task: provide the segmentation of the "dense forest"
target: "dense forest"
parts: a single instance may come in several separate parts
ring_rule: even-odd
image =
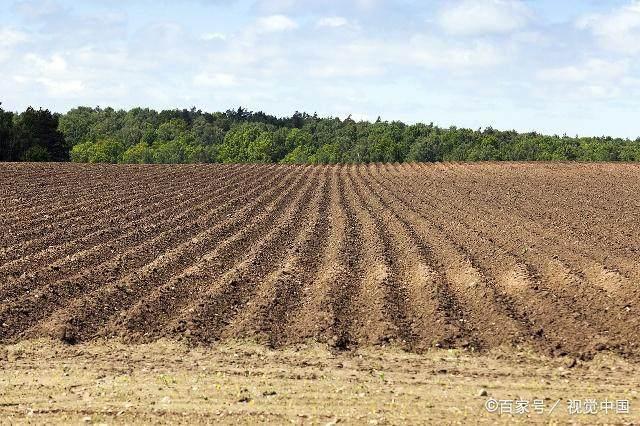
[[[640,138],[635,140],[606,137],[575,137],[496,130],[492,128],[474,130],[454,127],[446,128],[421,123],[409,125],[396,121],[357,122],[351,119],[327,118],[296,112],[290,117],[278,117],[241,108],[224,112],[209,113],[194,109],[155,111],[151,109],[135,108],[128,111],[105,108],[78,107],[64,114],[52,113],[48,110],[29,108],[20,114],[0,109],[0,161],[67,161],[101,163],[207,163],[212,162],[322,163],[445,161],[520,160],[640,161]]]

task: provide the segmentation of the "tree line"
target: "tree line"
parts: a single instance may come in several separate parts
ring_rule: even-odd
[[[419,123],[408,125],[399,121],[355,121],[351,119],[327,118],[296,112],[290,117],[278,117],[241,108],[213,113],[193,109],[155,111],[147,108],[135,108],[128,111],[109,108],[77,107],[64,114],[52,113],[48,110],[28,108],[22,113],[4,111],[0,106],[0,161],[68,161],[98,163],[297,163],[320,164],[384,162],[486,161],[490,160],[535,161],[541,160],[610,161],[640,161],[640,138],[635,140],[607,137],[575,137],[496,130],[490,127],[476,130],[455,127],[443,128],[430,124]]]

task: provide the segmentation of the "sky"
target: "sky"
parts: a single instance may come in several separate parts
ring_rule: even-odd
[[[488,127],[570,135],[640,137],[640,0],[306,0],[0,0],[0,100],[4,109],[19,111],[30,105],[63,112],[77,106],[148,107],[163,109],[196,107],[208,111],[222,111],[240,106],[281,116],[297,111],[366,120],[397,120],[472,128]]]

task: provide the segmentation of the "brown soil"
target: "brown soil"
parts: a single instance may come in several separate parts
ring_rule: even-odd
[[[640,252],[640,164],[513,163],[407,164],[320,166],[226,165],[123,166],[58,164],[0,164],[0,342],[13,343],[26,339],[53,337],[72,344],[114,337],[138,344],[168,338],[203,345],[243,337],[276,349],[312,340],[338,351],[374,346],[392,346],[416,353],[439,347],[483,352],[500,347],[524,348],[545,356],[572,356],[586,361],[602,350],[634,361],[640,354]]]

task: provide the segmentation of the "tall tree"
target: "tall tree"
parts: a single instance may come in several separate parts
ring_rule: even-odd
[[[13,142],[14,144],[13,134],[14,130],[13,121],[14,114],[11,112],[2,110],[0,102],[0,161],[12,161],[16,159],[13,156]]]
[[[13,159],[34,160],[43,160],[42,153],[44,148],[48,153],[48,159],[55,161],[65,161],[69,159],[69,148],[66,144],[63,134],[58,130],[59,118],[58,114],[52,114],[49,110],[43,109],[36,110],[30,107],[25,111],[18,115],[14,123],[15,127],[14,138],[15,141],[14,146],[19,150],[19,156]],[[28,152],[35,152],[39,155],[35,157],[24,156]]]

